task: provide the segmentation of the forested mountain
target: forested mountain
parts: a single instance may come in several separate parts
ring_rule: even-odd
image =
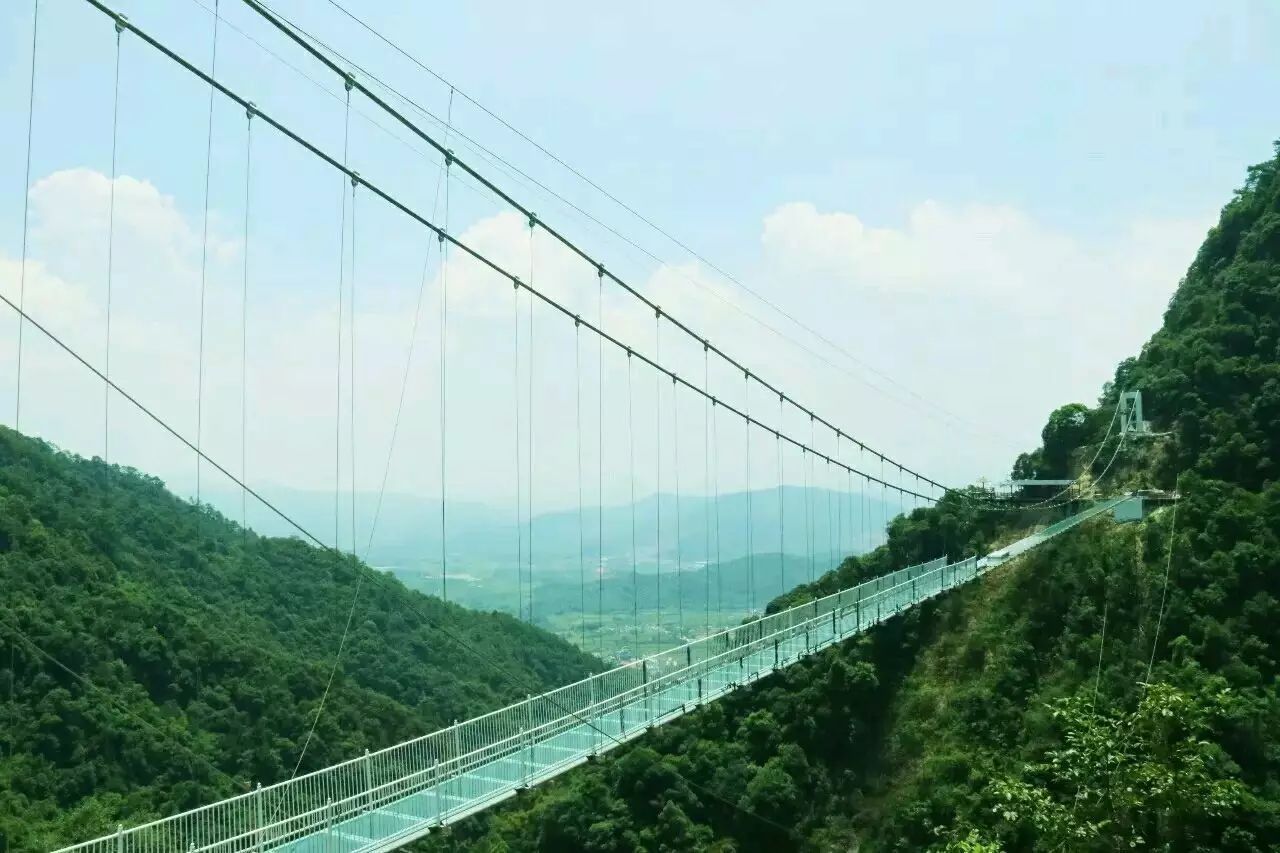
[[[1020,471],[1063,469],[1100,481],[1099,492],[1142,487],[1177,490],[1182,500],[1136,524],[1090,523],[969,585],[661,729],[625,749],[428,843],[438,849],[502,851],[868,850],[1280,850],[1280,425],[1280,156],[1250,170],[1246,184],[1225,207],[1169,305],[1163,325],[1137,356],[1122,363],[1095,407],[1073,404],[1049,417],[1042,446],[1017,460]],[[1062,509],[1012,512],[983,503],[977,493],[952,492],[937,506],[894,521],[887,546],[846,562],[815,586],[825,590],[935,554],[984,551],[1031,525],[1048,522]],[[1140,389],[1157,437],[1102,443],[1121,390]],[[785,598],[800,601],[817,590],[802,587]]]
[[[407,589],[387,574],[368,574],[352,610],[357,565],[295,539],[264,538],[169,493],[158,480],[96,460],[83,460],[0,427],[0,850],[47,849],[214,800],[252,785],[285,779],[292,773],[330,677],[334,654],[348,618],[351,632],[299,771],[304,772],[410,737],[578,677],[600,665],[568,644],[505,615],[475,613]]]

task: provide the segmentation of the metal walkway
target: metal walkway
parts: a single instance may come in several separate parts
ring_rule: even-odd
[[[749,682],[769,674],[981,574],[1127,499],[1122,497],[1104,501],[985,557],[948,564],[945,557],[913,566],[589,678],[416,739],[265,788],[65,849],[95,853],[134,853],[138,851],[288,851],[292,853],[362,853],[393,850],[440,827],[497,804],[523,789],[554,777]]]

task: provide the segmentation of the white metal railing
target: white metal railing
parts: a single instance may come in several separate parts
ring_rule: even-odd
[[[435,732],[283,782],[67,848],[86,853],[133,853],[157,851],[209,851],[213,853],[277,850],[335,853],[391,850],[438,827],[469,815],[625,742],[751,680],[781,669],[812,653],[985,572],[992,567],[1108,509],[1120,499],[1100,503],[982,559],[970,558],[951,565],[943,557],[885,575],[587,678]]]

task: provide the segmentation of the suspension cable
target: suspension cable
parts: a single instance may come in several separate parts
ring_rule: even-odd
[[[23,190],[22,239],[19,279],[18,310],[18,324],[16,348],[16,376],[14,430],[20,432],[23,361],[23,341],[26,316],[25,309],[25,285],[28,249],[31,171],[34,116],[34,94],[36,82],[39,10],[39,0],[33,0],[30,76],[26,144],[26,160]]]
[[[365,551],[366,560],[370,554],[377,529],[395,450],[416,346],[430,262],[431,249],[433,245],[442,246],[434,231],[426,246],[406,355],[405,364],[382,477]],[[433,219],[438,209],[446,162],[442,159],[437,176],[432,204]],[[448,112],[451,119],[451,104]]]
[[[512,346],[514,429],[513,428],[515,468],[516,500],[516,531],[517,553],[516,567],[518,604],[518,618],[525,618],[525,612],[523,566],[524,568],[523,543],[523,524],[522,511],[524,494],[522,481],[520,403],[520,361],[519,356],[520,324],[520,289],[518,283],[513,285],[513,327]]]
[[[832,516],[832,504],[831,497],[832,491],[830,487],[831,475],[831,463],[829,458],[825,463],[825,474],[824,479],[826,483],[824,490],[826,494],[828,552],[827,561],[828,568],[832,567],[833,560],[838,566],[838,558],[835,554],[834,533],[834,528]]]
[[[637,558],[636,551],[636,532],[634,422],[633,392],[632,383],[632,362],[630,350],[628,351],[627,364],[627,387],[628,437],[630,480],[631,553],[631,565],[633,604],[633,656],[640,656],[638,605]]]
[[[440,328],[440,376],[439,380],[440,416],[440,545],[442,600],[448,601],[447,581],[448,576],[447,523],[447,437],[448,379],[447,357],[448,351],[448,246],[442,235],[449,230],[451,174],[452,156],[446,155],[444,163],[444,203],[442,232],[437,236],[441,283]]]
[[[711,602],[711,532],[712,528],[711,477],[711,422],[712,418],[709,379],[709,356],[708,349],[704,347],[704,476],[704,623],[705,635],[709,636],[711,632],[710,606]]]
[[[324,689],[290,777],[290,781],[297,776],[322,715],[337,672],[340,666],[366,573],[360,570],[359,563],[353,559],[352,563],[355,569],[356,581],[348,612]],[[340,437],[341,411],[341,377],[342,285],[346,235],[345,215],[346,205],[346,192],[344,187],[342,195],[342,225],[340,235],[339,281],[339,294],[338,298],[339,316],[337,340],[339,354],[337,375],[338,379],[338,406],[335,417],[335,437]],[[337,561],[342,562],[342,557],[338,533],[338,520],[340,480],[335,483],[335,539],[333,553]],[[344,110],[344,164],[348,153],[350,110]],[[357,178],[353,173],[351,178],[353,205],[353,252],[354,248],[354,200]],[[340,460],[340,447],[335,443],[335,463]],[[273,818],[283,803],[281,799],[273,811]]]
[[[802,468],[804,476],[804,505],[805,545],[805,556],[808,572],[809,582],[812,583],[814,574],[812,547],[812,533],[810,509],[810,470],[809,459],[806,451],[802,448]]]
[[[672,406],[675,502],[676,518],[676,534],[677,580],[678,639],[684,642],[683,573],[682,537],[680,487],[679,424],[679,409],[676,380],[672,379]]]
[[[254,110],[246,109],[245,183],[243,227],[241,330],[241,480],[247,483],[248,385],[248,323],[249,277],[250,217],[252,194],[252,134]],[[247,521],[248,488],[241,486],[241,519],[242,551],[247,561],[249,532]]]
[[[347,228],[346,224],[347,196],[344,176],[341,198],[340,231],[340,247],[338,269],[336,345],[334,445],[335,500],[334,505],[334,551],[340,552],[341,455],[342,369],[342,336],[344,305],[343,301]],[[350,128],[350,89],[348,85],[344,121],[343,164],[348,161]]]
[[[597,565],[596,569],[597,581],[597,627],[601,657],[603,657],[604,640],[603,615],[604,555],[603,522],[603,507],[604,503],[603,486],[604,437],[603,422],[604,400],[604,337],[598,337],[598,369],[597,378],[598,382],[597,419],[598,430],[597,477]],[[603,298],[603,270],[598,274],[598,316],[597,320],[600,329],[604,329]]]
[[[351,556],[356,557],[357,538],[356,443],[356,420],[357,398],[356,369],[356,331],[357,323],[356,300],[357,264],[357,196],[358,179],[353,177],[351,181],[351,269],[350,273],[348,337],[349,343],[349,433],[349,444],[351,543]]]
[[[836,566],[838,567],[846,553],[844,542],[843,503],[843,491],[838,488],[838,480],[835,487],[836,499],[836,541],[837,545]],[[840,459],[840,444],[841,434],[837,432],[835,458]],[[828,466],[828,479],[830,482],[830,470]]]
[[[104,375],[110,376],[113,283],[114,277],[114,235],[118,140],[119,91],[121,58],[121,41],[124,28],[118,21],[115,27],[116,33],[112,115],[111,174],[109,192],[106,277]],[[110,450],[110,385],[104,381],[103,388],[103,461],[108,464],[103,468],[109,474]]]
[[[577,460],[577,484],[578,506],[579,551],[581,646],[585,652],[586,646],[585,564],[585,538],[583,484],[583,466],[582,443],[583,438],[582,419],[582,400],[580,324],[575,322],[574,340],[575,354],[575,421]]]
[[[784,482],[785,474],[782,442],[779,434],[783,427],[784,411],[784,402],[780,395],[779,400],[779,415],[778,428],[774,431],[776,448],[778,479],[777,495],[778,499],[779,521],[779,561],[780,595],[787,591],[785,572],[786,561],[785,540],[785,515]]]
[[[717,621],[718,625],[724,625],[723,610],[723,567],[721,545],[721,525],[718,452],[719,448],[718,433],[718,400],[712,395],[711,400],[712,430],[712,464],[714,471],[715,527],[716,581],[716,595]]]
[[[1169,541],[1166,564],[1162,586],[1161,599],[1156,627],[1153,635],[1151,656],[1148,662],[1144,684],[1149,685],[1156,655],[1165,612],[1171,567],[1176,544],[1177,514],[1178,503],[1176,500],[1171,510]],[[1175,494],[1180,499],[1179,487],[1182,473],[1175,478]]]
[[[655,541],[656,628],[655,633],[659,648],[662,648],[663,634],[661,585],[662,575],[662,545],[661,532],[662,510],[661,480],[662,466],[662,405],[662,374],[655,371],[655,512],[656,516]],[[655,309],[655,360],[661,363],[661,309]]]
[[[884,457],[880,458],[880,470],[882,497],[881,502],[883,525],[882,530],[883,540],[883,544],[888,544],[889,512],[889,506],[887,500],[887,483],[884,479]]]
[[[528,500],[526,521],[528,526],[527,537],[527,568],[529,623],[534,625],[534,538],[533,534],[534,478],[534,413],[535,407],[534,384],[534,324],[535,300],[531,292],[529,302],[527,376],[528,381],[527,444],[528,476],[527,480]],[[529,287],[534,287],[535,240],[534,235],[537,222],[535,214],[529,213],[528,225],[529,229]]]
[[[872,485],[869,476],[863,473],[864,482],[862,487],[859,491],[860,495],[860,533],[862,537],[862,546],[864,551],[870,551],[874,549],[874,537],[871,530],[871,511],[868,505],[868,497],[867,492]],[[859,468],[865,468],[865,448],[859,447]]]
[[[749,415],[750,405],[750,373],[744,373],[744,412],[748,414],[744,422],[745,450],[744,460],[746,503],[746,519],[748,578],[748,612],[754,615],[756,607],[756,595],[754,561],[750,450],[751,424]]]
[[[207,278],[209,209],[212,153],[213,120],[216,89],[212,82],[216,77],[216,68],[219,19],[217,13],[219,0],[215,0],[215,12],[212,37],[212,49],[207,130],[202,235],[198,345],[196,441],[197,446],[201,445],[203,418],[204,344]],[[201,457],[196,455],[196,505],[201,503],[201,490],[202,462]]]

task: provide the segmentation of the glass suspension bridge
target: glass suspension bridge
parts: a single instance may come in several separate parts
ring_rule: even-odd
[[[946,556],[912,566],[613,669],[438,731],[294,779],[64,849],[58,853],[149,853],[156,851],[332,853],[371,853],[392,850],[501,802],[528,787],[544,782],[754,681],[784,668],[966,582],[1131,499],[1123,495],[1104,500],[988,555],[949,562]]]

